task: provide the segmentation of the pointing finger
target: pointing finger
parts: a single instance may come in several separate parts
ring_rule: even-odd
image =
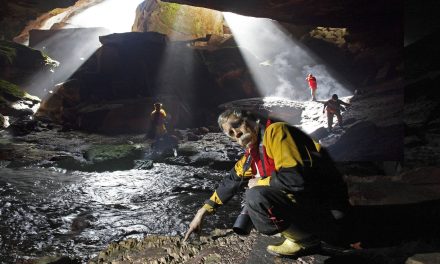
[[[193,231],[193,228],[189,228],[189,229],[186,234],[184,238],[183,242],[187,242],[186,241],[189,237]]]

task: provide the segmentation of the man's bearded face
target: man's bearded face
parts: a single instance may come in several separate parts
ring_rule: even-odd
[[[229,137],[236,142],[241,146],[246,148],[257,142],[257,134],[256,129],[250,126],[249,123],[244,120],[233,115],[232,114],[222,126],[223,132]]]

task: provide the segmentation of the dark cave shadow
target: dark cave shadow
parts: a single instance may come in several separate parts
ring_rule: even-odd
[[[440,199],[410,204],[392,205],[362,206],[354,206],[350,216],[344,233],[348,236],[346,239],[353,242],[360,241],[363,249],[349,251],[337,256],[333,256],[325,261],[325,263],[366,263],[370,264],[383,263],[405,263],[407,258],[416,254],[438,252],[440,251]]]

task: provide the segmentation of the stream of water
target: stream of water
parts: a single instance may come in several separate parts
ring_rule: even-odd
[[[10,263],[36,257],[59,255],[79,258],[84,262],[95,255],[110,243],[131,237],[141,238],[149,234],[183,235],[196,211],[210,195],[215,186],[227,172],[213,170],[206,168],[199,168],[156,163],[152,170],[134,170],[93,173],[74,171],[68,171],[57,168],[43,168],[37,167],[13,169],[0,168],[0,263]],[[206,233],[214,228],[230,228],[239,210],[239,197],[235,197],[232,202],[216,215],[208,217],[204,229]]]

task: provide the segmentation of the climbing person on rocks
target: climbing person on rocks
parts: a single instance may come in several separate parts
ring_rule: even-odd
[[[339,99],[337,94],[333,94],[331,99],[325,102],[324,105],[323,112],[324,114],[326,110],[327,111],[328,131],[330,132],[332,131],[333,119],[333,118],[335,114],[338,120],[338,124],[340,128],[343,128],[342,116],[341,115],[341,110],[345,110],[345,108],[340,105],[350,106],[350,104],[346,103]]]
[[[300,130],[283,122],[260,121],[251,113],[238,109],[228,109],[219,116],[218,123],[223,132],[232,140],[236,142],[246,150],[242,158],[238,160],[231,172],[225,177],[211,196],[198,211],[190,224],[183,241],[188,239],[193,232],[200,231],[204,217],[209,214],[215,213],[218,208],[229,201],[237,192],[247,186],[245,194],[245,204],[254,227],[261,233],[268,235],[282,234],[285,239],[283,243],[278,245],[269,245],[266,250],[273,255],[297,257],[301,255],[315,253],[321,249],[321,240],[330,243],[340,243],[340,223],[350,208],[348,201],[347,188],[340,174],[325,149]]]
[[[150,115],[150,123],[149,130],[147,136],[148,138],[152,139],[156,139],[161,137],[167,133],[167,130],[165,124],[167,115],[165,111],[162,107],[162,103],[158,102],[157,101],[154,105],[154,109]]]
[[[311,99],[312,101],[316,101],[316,97],[317,81],[315,77],[311,74],[308,74],[307,78],[305,79],[308,81],[308,85],[311,91]]]

